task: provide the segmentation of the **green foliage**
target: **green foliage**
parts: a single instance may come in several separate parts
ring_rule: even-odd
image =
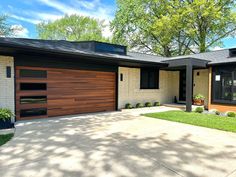
[[[193,98],[197,100],[204,100],[206,98],[201,94],[196,94]]]
[[[234,112],[227,112],[227,116],[230,117],[236,117],[236,113]]]
[[[132,109],[133,108],[131,104],[129,103],[128,102],[125,106],[125,109]]]
[[[154,102],[154,106],[160,106],[161,105],[160,102]]]
[[[221,114],[217,109],[215,112],[216,115],[220,115]]]
[[[113,42],[127,45],[131,48],[140,49],[144,52],[149,52],[158,54],[164,56],[185,55],[183,54],[194,53],[193,47],[198,49],[198,52],[203,52],[209,50],[210,47],[221,44],[221,39],[234,34],[236,27],[236,17],[235,6],[236,2],[232,0],[203,0],[189,1],[185,0],[181,1],[151,0],[130,0],[126,1],[122,0],[117,0],[117,10],[113,22],[112,20],[111,27],[114,33]]]
[[[37,25],[38,37],[42,39],[59,40],[79,41],[94,40],[104,42],[108,42],[108,38],[107,40],[104,36],[103,38],[102,31],[104,27],[105,29],[104,21],[100,21],[96,19],[84,16],[74,15],[65,15],[64,17],[55,21],[51,22],[43,22]]]
[[[136,106],[136,108],[143,108],[145,106],[141,103],[137,103]]]
[[[146,102],[145,105],[145,107],[152,107],[153,106],[151,102]]]
[[[22,27],[20,26],[15,25],[13,26],[8,23],[7,24],[8,16],[4,15],[0,15],[0,37],[4,37],[15,36],[17,32],[21,31],[22,29]]]
[[[14,115],[10,109],[4,108],[0,108],[0,120],[5,120],[3,121],[10,120],[13,115],[14,117]]]
[[[211,128],[228,131],[235,132],[236,132],[236,119],[234,118],[229,117],[225,117],[209,114],[201,114],[192,112],[190,113],[182,111],[166,111],[168,112],[164,112],[145,114],[145,116],[172,121],[184,123],[194,125],[206,127]]]
[[[201,113],[205,110],[201,107],[197,107],[195,110],[196,113]]]
[[[0,135],[0,146],[4,144],[10,140],[14,135],[15,134],[7,134],[5,135]]]

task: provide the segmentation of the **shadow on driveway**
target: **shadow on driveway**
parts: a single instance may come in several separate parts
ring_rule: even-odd
[[[219,131],[155,119],[133,116],[126,113],[104,113],[65,117],[50,119],[30,121],[26,121],[17,123],[15,138],[0,148],[0,165],[1,177],[12,176],[23,177],[28,176],[39,177],[57,176],[55,177],[66,176],[99,177],[109,176],[119,177],[184,176],[226,176],[233,172],[236,168],[236,134]]]

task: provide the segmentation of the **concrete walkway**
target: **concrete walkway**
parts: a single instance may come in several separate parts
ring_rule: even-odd
[[[178,123],[144,117],[136,115],[132,112],[122,112],[104,113],[65,117],[31,121],[19,122],[17,125],[15,137],[9,142],[0,148],[0,176],[5,177],[64,177],[157,177],[178,176],[221,177],[236,177],[236,134]]]

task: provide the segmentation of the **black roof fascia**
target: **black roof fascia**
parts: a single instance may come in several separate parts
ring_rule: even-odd
[[[121,66],[138,67],[157,67],[161,68],[166,67],[169,65],[166,63],[158,62],[154,62],[138,60],[126,58],[122,55],[118,58],[119,57],[114,57],[111,55],[100,54],[93,52],[88,53],[87,51],[84,53],[64,51],[48,49],[34,47],[28,46],[23,46],[19,45],[2,43],[0,41],[0,48],[6,49],[7,51],[8,52],[0,51],[0,52],[4,54],[7,54],[14,55],[20,52],[21,53],[22,52],[27,53],[27,52],[39,54],[41,53],[53,55],[61,55],[69,57],[87,57],[92,61],[100,62],[103,63],[107,63]]]
[[[191,65],[194,67],[199,68],[206,68],[209,61],[201,59],[193,58],[179,58],[181,59],[177,59],[165,60],[164,62],[169,64],[167,69],[174,68],[182,67],[186,66]]]

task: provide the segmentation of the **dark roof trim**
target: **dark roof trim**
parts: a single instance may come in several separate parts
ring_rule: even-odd
[[[48,49],[40,48],[29,46],[24,46],[12,44],[7,44],[7,45],[0,42],[0,47],[7,48],[13,50],[14,52],[12,53],[13,55],[18,53],[19,51],[35,53],[42,53],[54,55],[65,55],[69,57],[86,57],[90,58],[90,60],[94,59],[95,60],[98,62],[112,63],[117,64],[115,63],[121,62],[122,64],[120,65],[125,66],[136,66],[136,64],[138,64],[156,67],[164,67],[168,66],[168,64],[159,62],[152,62],[148,61],[136,60],[135,58],[131,58],[127,56],[118,55],[120,56],[109,54],[101,54],[93,52],[75,52],[63,51]]]

